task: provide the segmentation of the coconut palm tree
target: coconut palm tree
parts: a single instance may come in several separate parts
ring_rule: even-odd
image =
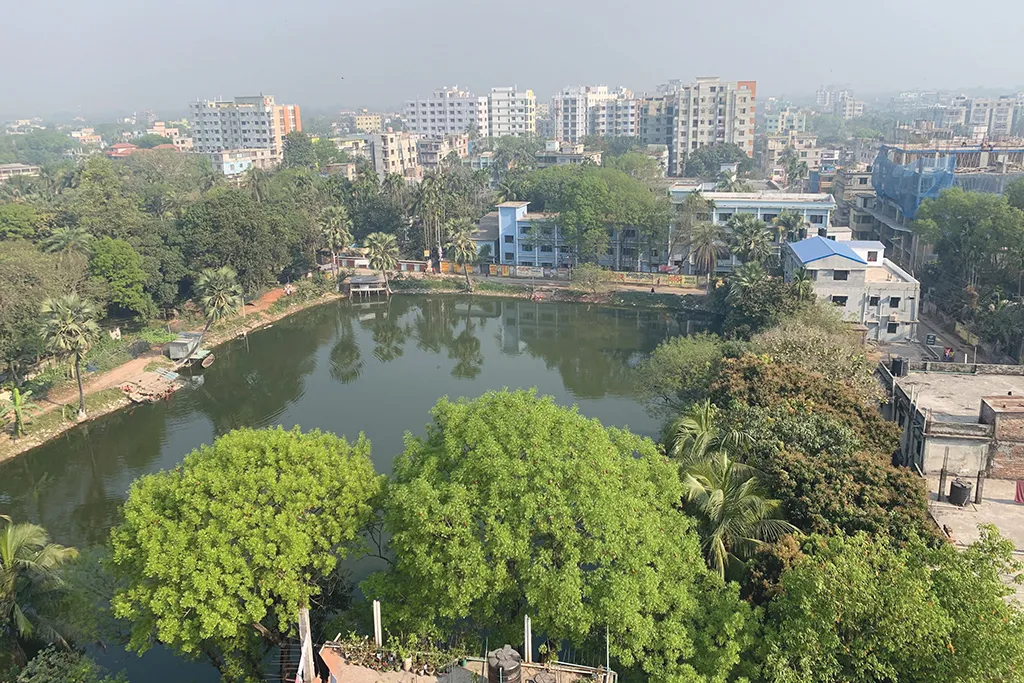
[[[37,407],[36,405],[29,400],[33,392],[30,390],[22,392],[16,386],[12,390],[12,395],[10,400],[5,407],[5,412],[9,411],[12,417],[14,438],[18,439],[24,435],[27,412]]]
[[[96,314],[91,305],[74,293],[46,299],[41,306],[41,336],[48,351],[62,357],[73,356],[79,395],[78,419],[86,418],[83,384],[81,372],[81,361],[99,335],[100,329],[96,321]]]
[[[198,351],[207,332],[214,323],[230,315],[240,312],[244,304],[241,286],[238,282],[236,270],[226,265],[216,269],[206,269],[201,272],[193,285],[193,291],[206,322],[198,340],[188,355],[180,361],[177,367],[183,366]]]
[[[377,232],[367,235],[365,242],[370,267],[374,270],[379,270],[384,278],[387,292],[391,294],[387,270],[393,270],[397,267],[398,253],[398,246],[395,236],[387,233]]]
[[[75,225],[55,228],[51,233],[42,243],[43,251],[60,254],[79,253],[88,254],[93,240],[93,235],[83,227]]]
[[[687,239],[688,247],[698,271],[706,273],[708,277],[707,291],[710,291],[711,276],[718,260],[724,248],[725,235],[722,226],[706,221],[699,221],[692,225]]]
[[[768,498],[753,468],[731,459],[726,451],[718,450],[683,467],[684,511],[696,519],[702,550],[709,567],[724,579],[728,568],[733,575],[759,544],[775,540],[798,529],[782,519],[779,501]]]
[[[332,270],[337,287],[338,272],[337,263],[337,255],[339,251],[343,251],[352,243],[352,221],[346,207],[341,204],[326,207],[321,213],[321,227],[324,239],[332,258]]]
[[[813,282],[811,274],[806,268],[802,266],[794,269],[792,276],[792,283],[796,292],[798,301],[802,301],[806,298],[810,298],[813,294]]]
[[[462,267],[465,275],[467,291],[473,292],[472,282],[469,275],[469,265],[475,262],[477,258],[477,247],[471,236],[474,227],[468,222],[461,222],[453,226],[448,247],[451,251],[455,262]]]
[[[664,442],[665,450],[668,455],[685,463],[695,462],[703,460],[711,453],[722,450],[736,454],[746,452],[752,442],[751,435],[741,430],[726,430],[721,428],[718,407],[708,400],[690,406],[688,411],[669,424],[665,434]]]
[[[11,639],[16,650],[15,657],[22,664],[25,660],[25,653],[21,646],[26,641],[54,643],[67,647],[67,641],[48,615],[52,613],[63,595],[63,584],[58,571],[63,564],[77,556],[76,549],[51,543],[47,532],[40,526],[24,523],[16,524],[5,516],[6,523],[0,531],[0,631],[6,631],[15,637]]]
[[[727,222],[730,235],[729,241],[733,251],[743,262],[764,262],[770,257],[772,252],[771,237],[764,222],[758,219],[753,214],[734,214]]]
[[[245,184],[254,201],[261,203],[267,199],[270,177],[270,172],[253,167],[246,172]]]
[[[800,235],[805,225],[803,216],[793,211],[785,210],[773,219],[772,224],[776,232],[777,237],[777,241],[780,245],[784,242],[793,241],[793,238]]]
[[[737,303],[745,298],[754,290],[768,280],[769,274],[762,264],[756,261],[740,265],[731,276],[729,282],[729,291],[727,295],[727,301],[731,304]]]

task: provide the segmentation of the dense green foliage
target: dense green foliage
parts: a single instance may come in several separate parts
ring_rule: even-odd
[[[151,317],[155,314],[155,307],[149,294],[143,290],[147,281],[147,275],[142,266],[142,258],[127,241],[105,237],[93,242],[89,263],[90,275],[101,280],[108,289],[108,297],[109,305],[132,313],[139,318],[144,319]]]
[[[742,149],[738,145],[731,143],[718,143],[702,146],[687,156],[684,174],[689,177],[718,178],[720,171],[721,163],[739,163],[739,174],[744,174],[753,170],[754,166],[753,159]]]
[[[26,134],[14,135],[0,135],[0,163],[12,163],[16,162],[40,165],[49,165],[58,162],[65,152],[77,149],[79,145],[64,133],[45,129],[41,130],[37,129]]]
[[[923,269],[922,284],[933,291],[930,299],[947,314],[970,325],[998,350],[1017,356],[1021,353],[1020,341],[1024,331],[1024,311],[1020,304],[1021,283],[1024,278],[1024,211],[1020,208],[1023,183],[1009,186],[1006,196],[968,192],[955,188],[943,191],[939,197],[922,202],[912,227],[922,240],[934,246],[936,262]]]
[[[677,507],[682,493],[676,467],[661,456],[653,443],[623,431],[604,427],[546,399],[538,401],[528,392],[490,393],[474,401],[439,401],[425,439],[409,438],[384,499],[384,522],[395,557],[392,571],[369,578],[363,590],[386,599],[393,617],[407,630],[459,624],[490,629],[499,638],[514,638],[526,613],[549,639],[581,643],[609,628],[613,656],[663,681],[725,680],[745,644],[749,614],[734,592],[705,571],[690,523]]]
[[[184,653],[209,658],[226,680],[261,679],[261,660],[270,647],[283,644],[292,632],[298,610],[315,599],[329,605],[332,596],[324,593],[336,574],[337,564],[372,514],[371,502],[380,487],[369,457],[369,444],[364,438],[350,444],[336,435],[277,430],[236,430],[187,455],[182,465],[170,471],[144,476],[133,484],[123,510],[124,521],[112,532],[113,562],[127,586],[114,597],[115,614],[132,622],[131,647],[141,653],[158,640]]]
[[[104,670],[88,657],[77,651],[51,648],[38,652],[19,673],[13,683],[120,683],[125,680],[122,676],[114,677],[108,676]]]
[[[979,542],[962,552],[949,545],[931,549],[917,541],[897,550],[883,539],[861,534],[853,536],[810,537],[803,546],[805,554],[782,577],[780,594],[768,604],[763,642],[759,653],[764,663],[763,680],[778,683],[849,681],[990,682],[1017,680],[1024,665],[1024,614],[1002,598],[1013,592],[1001,575],[1017,575],[1021,569],[1012,556],[1013,546],[987,529]]]

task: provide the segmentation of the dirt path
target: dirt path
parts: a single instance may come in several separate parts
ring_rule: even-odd
[[[246,305],[241,315],[228,321],[232,323],[227,329],[210,331],[205,340],[211,346],[227,341],[243,331],[251,331],[312,305],[326,301],[322,299],[309,301],[295,308],[290,308],[273,315],[268,314],[269,308],[284,295],[284,288],[278,288],[268,292],[252,304]],[[153,349],[113,369],[87,376],[83,385],[84,394],[88,396],[113,388],[119,388],[141,376],[149,364],[165,358],[161,349]],[[68,421],[58,429],[36,434],[31,432],[16,442],[8,434],[0,433],[0,462],[42,444],[74,426],[78,422]],[[78,406],[78,386],[73,380],[70,384],[51,390],[47,396],[34,399],[38,407],[30,416],[35,419],[69,404]],[[93,419],[124,406],[128,399],[124,398],[118,402],[113,402],[99,410],[90,410],[88,419]]]

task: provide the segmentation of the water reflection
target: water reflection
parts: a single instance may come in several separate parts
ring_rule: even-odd
[[[310,309],[216,349],[217,362],[190,386],[161,403],[132,407],[71,430],[54,441],[0,466],[0,513],[46,525],[58,542],[84,547],[104,542],[132,480],[146,473],[176,466],[187,452],[235,427],[277,425],[325,429],[353,438],[362,431],[372,440],[374,466],[388,473],[393,457],[402,450],[403,431],[422,432],[431,407],[440,395],[476,397],[490,389],[535,387],[563,404],[577,403],[582,414],[653,436],[659,427],[630,396],[630,369],[665,337],[701,329],[699,322],[655,312],[562,303],[541,303],[483,297],[399,296],[383,302],[330,304]],[[182,680],[186,675],[165,652],[143,658],[158,683]]]

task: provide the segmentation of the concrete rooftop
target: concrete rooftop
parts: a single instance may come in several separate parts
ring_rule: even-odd
[[[938,372],[922,372],[912,371],[906,377],[896,378],[898,385],[909,395],[912,390],[918,392],[917,399],[918,408],[923,412],[931,411],[931,417],[939,421],[969,423],[978,423],[982,397],[991,396],[1005,396],[1012,391],[1014,396],[1024,396],[1024,376],[985,374],[958,374]]]

